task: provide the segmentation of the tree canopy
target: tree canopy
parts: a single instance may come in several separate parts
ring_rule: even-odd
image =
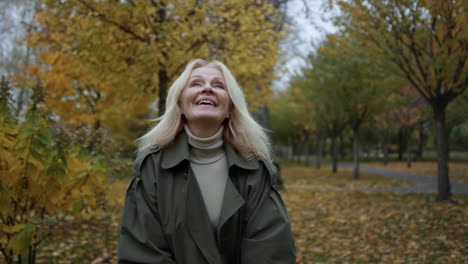
[[[27,76],[17,83],[25,88],[39,80],[43,82],[48,107],[61,118],[75,123],[85,122],[96,128],[107,126],[123,138],[135,138],[127,124],[136,117],[145,116],[151,103],[158,106],[153,116],[161,115],[165,109],[164,103],[169,85],[178,76],[189,61],[197,57],[221,60],[231,69],[243,88],[252,110],[266,103],[271,93],[270,86],[282,32],[275,29],[280,17],[280,10],[267,2],[230,0],[226,1],[136,1],[44,0],[42,8],[36,13],[38,28],[27,37],[29,45],[34,48],[40,63],[25,68]]]

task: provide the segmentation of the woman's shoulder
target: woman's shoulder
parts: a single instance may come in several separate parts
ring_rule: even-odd
[[[264,159],[256,158],[256,162],[258,163],[258,168],[254,170],[255,172],[251,175],[255,175],[251,180],[250,178],[251,181],[256,182],[270,182],[270,184],[274,184],[276,181],[278,177],[278,169],[272,160],[268,160]]]
[[[159,154],[161,150],[161,147],[158,145],[152,145],[152,146],[142,149],[138,150],[136,157],[134,161],[134,169],[135,175],[138,175],[140,171],[144,161],[149,157],[152,155]]]

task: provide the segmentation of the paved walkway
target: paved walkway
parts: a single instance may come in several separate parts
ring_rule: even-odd
[[[386,177],[414,182],[417,184],[409,186],[389,187],[363,188],[359,188],[353,190],[356,190],[366,192],[385,192],[408,193],[437,193],[437,178],[423,175],[380,168],[363,165],[360,165],[360,171],[362,172],[374,174]],[[464,194],[468,195],[468,183],[461,182],[457,181],[450,181],[452,194]],[[339,168],[353,169],[353,163],[339,163]],[[299,186],[289,186],[295,188]],[[323,165],[331,165],[326,163]]]
[[[369,191],[380,192],[390,192],[413,193],[437,193],[437,177],[434,177],[418,174],[398,171],[381,168],[374,167],[363,165],[360,166],[360,171],[367,173],[370,173],[386,177],[404,180],[413,182],[418,183],[411,186],[389,187],[372,188],[368,189]],[[468,183],[461,182],[457,181],[450,181],[452,194],[468,194]],[[338,164],[340,168],[345,168],[352,169],[354,164],[349,163]]]

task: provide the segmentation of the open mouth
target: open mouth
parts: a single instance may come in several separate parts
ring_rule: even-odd
[[[197,105],[208,105],[216,107],[216,103],[213,101],[209,99],[203,99],[199,100],[196,104]]]

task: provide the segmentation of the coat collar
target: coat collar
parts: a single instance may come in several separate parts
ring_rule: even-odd
[[[189,170],[185,194],[185,221],[188,223],[187,228],[195,243],[197,244],[208,263],[213,264],[221,263],[221,252],[225,253],[234,250],[236,243],[237,235],[239,224],[235,215],[246,202],[234,183],[237,179],[237,170],[229,170],[235,166],[247,170],[254,170],[259,168],[259,163],[256,159],[248,160],[240,155],[226,142],[224,143],[229,176],[226,183],[217,231],[216,233],[210,236],[212,229],[199,187],[193,174],[189,166],[187,169]],[[188,138],[185,131],[181,131],[172,143],[166,147],[162,149],[162,159],[161,168],[166,169],[175,167],[184,161],[189,161],[190,157]],[[228,255],[235,256],[235,250]],[[182,166],[188,166],[187,162],[186,163]]]
[[[180,163],[185,160],[189,161],[190,159],[189,145],[187,135],[183,129],[176,137],[174,141],[166,147],[162,149],[162,153],[163,153],[161,166],[165,169],[171,168],[176,166]],[[252,170],[258,169],[259,165],[257,159],[252,159],[248,160],[239,154],[231,147],[229,143],[225,142],[224,146],[225,150],[228,168],[235,166],[245,169]]]
[[[189,167],[189,172],[187,186],[185,193],[185,221],[188,230],[194,241],[198,246],[200,250],[209,264],[216,264],[221,263],[221,256],[216,249],[217,247],[215,235],[213,232],[209,217],[205,206],[199,186],[193,174],[193,172]]]

